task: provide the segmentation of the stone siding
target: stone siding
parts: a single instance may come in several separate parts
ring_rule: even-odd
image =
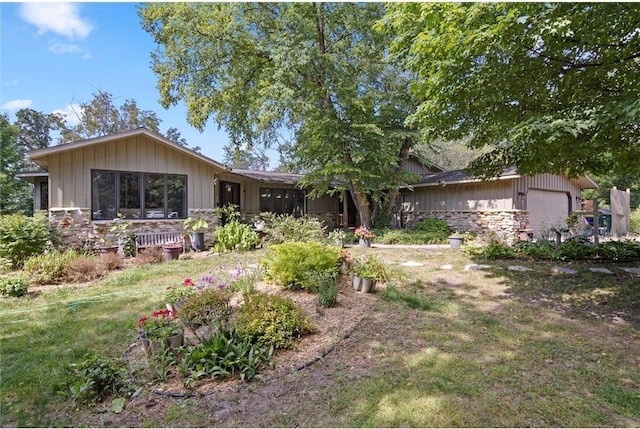
[[[470,211],[466,210],[462,211],[441,211],[434,210],[430,211],[402,212],[398,214],[402,221],[403,228],[408,228],[418,222],[430,217],[434,217],[446,221],[451,231],[468,232],[478,234],[488,234],[493,233],[499,239],[510,245],[519,239],[519,231],[528,224],[528,212],[523,210],[498,210]]]
[[[96,221],[91,220],[91,208],[50,208],[49,213],[49,220],[52,226],[57,227],[60,231],[62,244],[67,247],[80,248],[93,248],[100,244],[100,239],[108,240],[117,245],[117,237],[108,230],[113,226],[113,221],[100,220]],[[183,231],[183,220],[159,219],[149,219],[147,220],[132,220],[134,233],[167,232]],[[209,223],[209,228],[205,235],[205,245],[210,248],[214,242],[214,230],[219,224],[219,218],[213,209],[189,209],[189,216],[202,218]],[[185,245],[189,248],[191,243],[185,231]]]

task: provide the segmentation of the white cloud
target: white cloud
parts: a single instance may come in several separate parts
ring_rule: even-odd
[[[55,54],[62,55],[62,54],[77,53],[82,52],[82,49],[78,45],[74,44],[69,44],[61,43],[56,40],[51,40],[49,43],[49,50]]]
[[[15,100],[9,101],[3,104],[1,108],[7,110],[19,110],[24,108],[28,108],[33,104],[32,100],[27,100],[17,99]]]
[[[67,125],[72,126],[76,126],[79,122],[78,115],[82,115],[82,110],[80,104],[70,104],[61,109],[56,109],[51,113],[58,113],[62,115],[65,119],[67,123]]]
[[[22,3],[20,10],[20,14],[24,20],[34,25],[38,28],[38,34],[42,35],[48,32],[67,37],[71,39],[83,39],[87,37],[93,28],[89,22],[79,16],[78,4],[68,3],[33,3]]]
[[[14,79],[10,81],[6,81],[2,82],[2,86],[10,87],[13,86],[17,86],[18,82],[18,79]]]

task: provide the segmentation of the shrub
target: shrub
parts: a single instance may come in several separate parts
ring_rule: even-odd
[[[556,252],[558,259],[565,260],[580,260],[589,258],[595,254],[593,245],[586,244],[574,239],[563,241],[556,249]]]
[[[276,349],[293,347],[296,339],[313,330],[312,326],[300,307],[291,299],[277,295],[271,295],[258,292],[251,294],[245,295],[245,301],[237,310],[236,326],[238,331],[253,341],[266,345],[275,347]]]
[[[185,324],[192,327],[200,325],[204,325],[211,326],[216,332],[225,329],[231,315],[230,296],[227,292],[222,290],[211,288],[191,295],[182,306],[177,315],[183,320]]]
[[[640,206],[630,212],[630,229],[631,233],[638,234],[640,234]]]
[[[188,347],[179,366],[181,374],[189,379],[186,383],[206,377],[215,378],[225,378],[231,376],[237,376],[244,381],[249,381],[254,378],[259,378],[259,370],[265,364],[272,364],[271,357],[273,353],[273,347],[267,347],[254,344],[247,338],[243,338],[235,331],[222,331],[197,347]]]
[[[68,249],[61,253],[56,250],[30,257],[24,264],[24,271],[31,277],[32,281],[38,284],[51,284],[59,281],[64,278],[66,268],[70,262],[79,257],[79,255],[74,249]]]
[[[71,282],[84,282],[93,280],[103,275],[105,270],[101,267],[95,258],[83,257],[78,257],[77,259],[71,260],[65,268],[65,273],[64,277]]]
[[[256,232],[249,225],[243,224],[236,220],[231,220],[225,225],[216,229],[215,233],[216,237],[215,250],[218,252],[228,252],[236,250],[245,251],[255,248],[259,242],[259,238]]]
[[[516,243],[513,248],[514,252],[520,257],[530,258],[536,260],[550,260],[557,259],[555,244],[548,240],[538,240],[537,242],[521,241]]]
[[[337,303],[338,287],[335,275],[330,272],[324,271],[319,272],[313,272],[309,273],[309,281],[312,285],[312,290],[318,294],[318,303],[325,308],[334,307]]]
[[[488,259],[510,259],[515,257],[516,255],[512,249],[508,245],[500,243],[495,242],[491,242],[490,244],[483,248],[480,254],[483,258]]]
[[[117,270],[122,264],[122,258],[118,254],[114,253],[107,253],[100,255],[100,265],[104,271],[110,271]]]
[[[337,273],[340,256],[340,249],[332,246],[326,246],[316,242],[292,242],[271,246],[268,253],[261,263],[265,271],[265,277],[291,290],[301,289],[309,289],[311,285],[308,280],[307,273],[317,271],[327,271],[335,275]]]
[[[159,263],[163,261],[163,256],[161,247],[151,247],[140,251],[136,254],[135,261],[137,265],[143,265],[150,264]]]
[[[632,241],[610,241],[601,243],[593,249],[593,253],[598,257],[605,260],[618,261],[625,261],[640,258],[640,243]]]
[[[326,234],[326,228],[320,220],[304,216],[297,218],[288,214],[278,215],[271,213],[267,217],[267,226],[265,231],[267,235],[267,241],[271,244],[278,244],[288,242],[306,242],[310,241],[323,242],[327,241]]]
[[[29,283],[25,276],[20,273],[12,273],[0,277],[0,292],[3,296],[14,297],[19,297],[23,296],[27,293],[28,289]]]
[[[127,394],[131,393],[131,386],[125,365],[123,361],[92,355],[87,355],[84,360],[76,364],[72,364],[67,368],[66,385],[70,394],[74,400],[79,400],[85,403],[96,403],[111,394],[118,395]]]
[[[357,258],[353,261],[352,272],[359,277],[374,279],[384,282],[388,282],[392,275],[391,270],[381,261],[374,255],[370,254],[368,255],[363,255]]]
[[[43,253],[52,237],[46,212],[42,211],[37,213],[33,217],[29,217],[19,214],[5,215],[0,218],[0,257],[5,258],[11,261],[13,267],[20,267],[29,257]]]
[[[422,221],[418,222],[414,224],[412,230],[422,232],[428,234],[431,238],[432,242],[446,243],[450,232],[447,222],[443,220],[435,218],[427,218]]]

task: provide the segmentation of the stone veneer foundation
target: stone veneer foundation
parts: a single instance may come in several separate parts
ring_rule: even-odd
[[[69,247],[78,248],[88,247],[93,248],[100,244],[100,239],[110,240],[113,244],[117,244],[117,237],[109,231],[114,222],[107,220],[91,220],[91,210],[87,208],[50,208],[49,213],[49,220],[52,225],[58,228],[61,233],[62,244]],[[131,220],[133,224],[134,233],[167,232],[184,231],[182,219],[173,220],[169,219],[149,219],[145,220]],[[205,243],[208,248],[214,243],[214,230],[219,224],[219,218],[213,209],[189,209],[189,216],[202,218],[209,223],[209,228],[205,235]],[[189,249],[190,245],[188,233],[185,232],[185,244]]]
[[[430,217],[434,217],[446,221],[451,231],[467,232],[479,234],[484,234],[493,232],[497,238],[510,245],[519,240],[519,233],[523,225],[528,225],[528,211],[520,210],[485,210],[475,211],[471,210],[449,211],[442,211],[433,210],[427,211],[404,212],[400,213],[403,227],[407,228],[418,222]]]

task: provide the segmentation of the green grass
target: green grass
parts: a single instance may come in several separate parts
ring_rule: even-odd
[[[0,342],[2,383],[0,388],[2,405],[2,426],[6,424],[4,420],[10,416],[12,424],[20,426],[50,426],[57,423],[50,413],[52,408],[64,408],[68,406],[56,392],[63,380],[65,364],[80,361],[87,352],[92,352],[108,357],[121,357],[129,345],[137,339],[136,324],[138,318],[164,306],[163,297],[167,286],[180,284],[187,277],[198,279],[202,275],[214,272],[217,266],[226,266],[228,270],[241,262],[258,262],[259,251],[248,255],[225,255],[218,257],[212,265],[212,258],[174,261],[161,264],[132,268],[112,274],[86,288],[79,289],[72,286],[54,289],[21,299],[3,299],[0,303]]]
[[[640,276],[624,273],[620,268],[631,264],[605,264],[615,275],[600,275],[589,272],[589,263],[519,262],[534,271],[514,272],[506,269],[515,262],[473,259],[451,249],[428,252],[415,250],[352,248],[353,256],[373,251],[380,259],[396,264],[408,260],[422,261],[425,267],[404,267],[404,277],[385,289],[380,288],[374,310],[351,336],[315,365],[285,379],[262,384],[253,383],[216,397],[182,399],[152,399],[167,405],[160,408],[124,408],[137,416],[139,426],[222,426],[431,427],[640,426]],[[81,289],[69,285],[26,298],[0,300],[0,393],[2,426],[77,426],[112,421],[115,416],[77,408],[56,392],[65,364],[78,361],[89,351],[109,357],[119,357],[136,338],[135,323],[140,316],[164,305],[162,296],[167,286],[238,265],[258,262],[263,251],[201,259],[183,260],[121,271]],[[577,275],[552,274],[551,268],[559,265],[578,269]],[[463,271],[469,263],[486,263],[492,267],[482,271]],[[213,416],[226,406],[229,410],[216,420]],[[452,271],[440,268],[450,263]]]

